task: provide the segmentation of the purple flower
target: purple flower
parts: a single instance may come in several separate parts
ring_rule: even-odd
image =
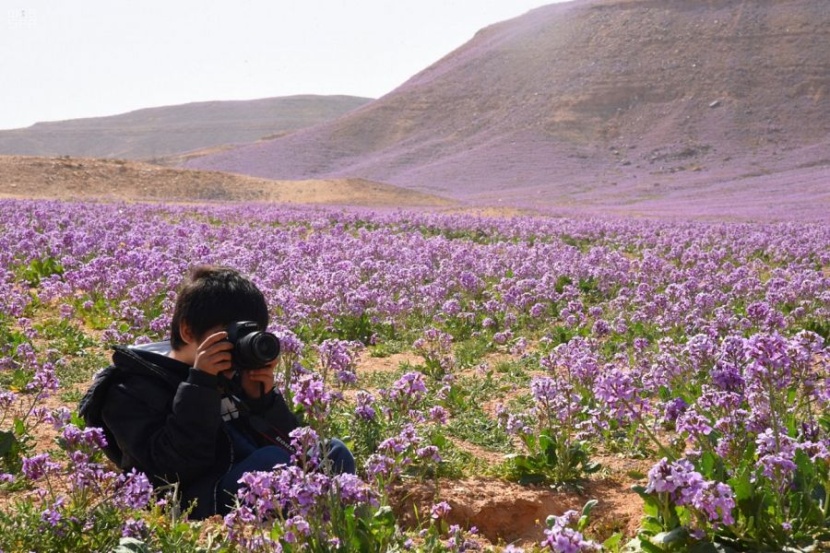
[[[328,339],[317,347],[320,358],[320,362],[323,368],[324,372],[330,371],[334,372],[337,379],[344,384],[353,384],[357,382],[356,365],[358,351],[363,347],[361,343],[356,342]]]
[[[706,482],[695,495],[692,501],[692,505],[699,511],[705,514],[710,522],[719,522],[726,525],[734,524],[734,519],[732,513],[736,505],[735,503],[733,490],[726,484],[718,482]]]
[[[665,402],[664,409],[663,421],[667,423],[675,423],[680,415],[684,413],[688,407],[687,403],[682,397],[677,397]]]
[[[441,462],[442,458],[440,456],[438,447],[433,445],[429,445],[416,450],[416,455],[419,459],[424,460],[429,460],[433,462]]]
[[[461,303],[455,298],[448,300],[442,305],[441,309],[446,315],[450,316],[454,316],[458,315],[461,311]]]
[[[332,396],[326,389],[325,385],[321,376],[315,373],[307,373],[301,375],[292,382],[291,389],[295,405],[303,407],[306,413],[310,419],[321,421],[326,419],[331,406]]]
[[[54,363],[46,362],[41,364],[34,363],[36,370],[34,375],[30,381],[26,386],[27,391],[38,392],[47,395],[56,391],[60,388],[60,384],[55,372],[55,368]]]
[[[312,471],[321,465],[323,458],[321,441],[316,431],[306,425],[295,429],[290,432],[291,444],[294,451],[292,455],[292,461]]]
[[[365,482],[355,475],[347,473],[336,474],[332,479],[332,485],[335,493],[335,497],[338,497],[343,505],[355,505],[366,504],[374,506],[378,506],[378,500],[376,492]]]
[[[60,470],[60,464],[51,461],[49,454],[43,453],[27,458],[23,458],[22,465],[22,471],[25,477],[34,483],[47,475]]]
[[[619,422],[624,422],[634,416],[634,411],[643,402],[639,396],[638,384],[631,372],[622,370],[616,366],[612,366],[601,373],[594,383],[594,394],[597,400],[604,402],[607,406],[606,412]]]
[[[579,518],[578,512],[570,510],[559,517],[551,516],[548,521],[549,528],[544,531],[546,538],[539,544],[543,547],[557,553],[567,553],[598,552],[603,549],[599,544],[590,540],[586,540],[582,534],[569,526],[573,525]]]
[[[601,337],[609,335],[611,333],[612,329],[609,323],[603,319],[599,319],[594,322],[592,329],[592,333],[594,336]]]
[[[56,527],[63,518],[62,509],[66,498],[62,496],[56,499],[55,502],[41,513],[41,520],[45,523],[52,527]]]
[[[4,390],[0,390],[0,411],[5,412],[11,408],[12,404],[16,401],[17,398],[16,393]]]
[[[103,429],[96,427],[86,428],[82,430],[72,424],[68,424],[63,429],[61,439],[63,447],[70,451],[80,451],[93,452],[105,448],[107,444],[105,435]]]
[[[424,380],[424,375],[419,372],[410,372],[405,374],[388,389],[380,391],[389,401],[397,405],[400,411],[406,410],[419,403],[424,399],[427,390]]]
[[[58,431],[62,431],[69,423],[71,419],[72,413],[67,407],[59,407],[48,413],[44,421],[51,424]]]
[[[308,536],[311,532],[311,527],[307,520],[300,516],[295,516],[285,521],[286,528],[288,532],[296,532],[302,536]],[[296,540],[286,539],[290,543]]]
[[[711,481],[706,481],[699,472],[695,471],[693,466],[688,460],[682,459],[671,463],[665,457],[649,471],[646,493],[666,493],[676,505],[689,506],[705,514],[709,522],[720,522],[727,525],[735,522],[732,513],[735,506],[733,490],[727,484]]]
[[[738,391],[743,389],[745,381],[741,373],[740,367],[726,360],[719,360],[716,364],[710,374],[714,384],[725,391]]]
[[[124,507],[134,509],[143,509],[149,504],[153,492],[153,488],[149,480],[145,474],[132,469],[129,473],[123,474],[118,477],[117,492],[115,502]]]
[[[449,413],[444,407],[440,406],[434,406],[429,409],[429,418],[434,422],[439,425],[446,425],[449,418]]]
[[[373,406],[375,399],[371,393],[362,390],[357,392],[356,397],[355,415],[360,419],[366,421],[370,421],[374,420],[376,416],[376,412]]]
[[[303,342],[290,330],[283,328],[275,331],[275,333],[278,337],[280,341],[280,349],[281,355],[291,354],[298,357],[301,356],[304,348]]]
[[[709,420],[692,408],[685,411],[678,416],[676,422],[676,428],[678,432],[687,434],[694,437],[708,436],[713,430],[712,426]]]
[[[146,539],[150,534],[150,529],[145,520],[130,518],[124,522],[122,529],[122,537],[125,537],[139,539]]]
[[[505,345],[508,341],[512,339],[513,334],[511,330],[507,330],[500,332],[496,332],[493,336],[493,342],[498,345]]]
[[[443,501],[433,505],[431,509],[431,518],[434,520],[440,519],[444,519],[450,512],[452,508],[447,502]]]
[[[366,473],[370,480],[374,481],[383,480],[387,480],[394,476],[400,468],[393,457],[377,453],[369,456],[366,461],[365,466]]]
[[[536,303],[530,307],[529,313],[532,318],[537,319],[542,318],[547,310],[546,305],[542,303]]]

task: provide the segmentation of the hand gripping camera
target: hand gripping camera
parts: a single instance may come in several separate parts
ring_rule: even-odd
[[[257,323],[251,321],[238,321],[230,324],[226,330],[228,335],[227,340],[235,346],[232,352],[232,364],[233,368],[244,371],[260,368],[277,358],[280,352],[280,342],[275,334],[265,331],[259,331]]]

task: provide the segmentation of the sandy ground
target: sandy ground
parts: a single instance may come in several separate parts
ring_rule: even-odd
[[[65,200],[90,199],[129,201],[199,202],[204,201],[255,201],[300,204],[348,205],[372,207],[450,207],[454,202],[440,197],[360,179],[307,180],[301,181],[276,181],[218,172],[177,169],[138,162],[87,158],[55,157],[0,156],[0,198],[36,198]]]

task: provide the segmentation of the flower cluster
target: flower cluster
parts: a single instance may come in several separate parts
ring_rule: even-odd
[[[691,507],[704,514],[708,523],[721,523],[729,526],[735,522],[732,512],[735,507],[734,491],[727,485],[723,483],[705,480],[699,472],[695,471],[693,466],[688,460],[682,460],[671,462],[664,458],[649,471],[646,493],[666,494],[675,505]]]
[[[545,538],[541,543],[542,547],[557,553],[567,553],[598,552],[602,550],[600,544],[590,540],[585,539],[583,534],[571,527],[579,521],[580,515],[576,511],[570,510],[560,516],[549,516],[548,523],[549,528],[545,530]]]

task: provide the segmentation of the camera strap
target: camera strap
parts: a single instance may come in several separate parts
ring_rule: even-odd
[[[249,406],[241,399],[243,392],[237,380],[233,379],[224,379],[220,385],[220,390],[222,394],[222,416],[225,421],[241,418],[247,422],[250,428],[256,435],[262,443],[277,446],[293,454],[293,449],[290,444],[290,438],[282,431],[251,410]],[[229,403],[227,413],[230,418],[226,418],[226,403]]]

